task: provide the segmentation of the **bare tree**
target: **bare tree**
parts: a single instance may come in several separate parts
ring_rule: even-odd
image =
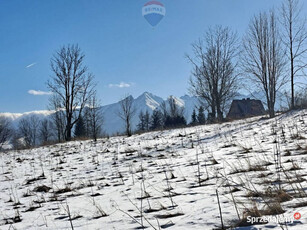
[[[162,117],[161,116],[161,121],[163,125],[164,125],[164,124],[169,112],[168,111],[167,104],[164,100],[160,105]]]
[[[146,130],[145,123],[145,116],[142,110],[139,114],[139,122],[137,126],[139,132],[140,131],[144,131]]]
[[[194,95],[199,97],[207,103],[211,109],[211,113],[212,119],[218,118],[218,120],[223,120],[223,111],[227,101],[233,97],[237,89],[237,75],[235,70],[237,65],[236,57],[238,56],[239,51],[237,34],[231,31],[228,27],[217,26],[213,29],[209,29],[203,38],[201,38],[196,42],[192,44],[193,52],[193,57],[187,55],[187,57],[193,66],[192,75],[190,82],[190,92]]]
[[[164,122],[163,113],[157,108],[153,111],[150,121],[150,127],[148,127],[152,130],[155,130],[163,127]]]
[[[101,133],[102,132],[103,118],[102,112],[101,109],[101,105],[96,96],[96,94],[94,94],[89,100],[88,106],[85,109],[84,115],[86,126],[87,134],[91,137],[92,137],[94,141],[97,141],[97,139]]]
[[[270,118],[275,116],[275,109],[274,109],[276,98],[276,94],[281,87],[286,83],[286,76],[284,75],[285,65],[284,50],[282,46],[281,38],[278,32],[276,17],[274,11],[270,11],[270,13],[263,12],[253,18],[251,22],[243,43],[244,52],[242,56],[242,66],[243,70],[258,87],[265,93],[269,114]]]
[[[24,148],[24,144],[21,139],[21,135],[18,131],[17,129],[14,133],[13,131],[13,134],[11,138],[11,143],[13,147],[13,149],[17,150],[20,149]]]
[[[179,127],[184,126],[186,125],[186,121],[184,117],[184,107],[179,106],[179,105],[174,96],[169,96],[167,100],[161,103],[162,114],[163,116],[162,122],[164,127]]]
[[[93,75],[88,72],[88,68],[83,65],[85,55],[81,51],[78,45],[66,45],[68,46],[63,46],[60,50],[56,52],[51,60],[51,67],[54,74],[51,79],[47,84],[50,90],[57,96],[58,104],[61,105],[64,110],[65,114],[66,125],[65,130],[65,140],[67,141],[71,140],[73,127],[78,120],[88,100],[92,95],[94,91]]]
[[[125,127],[126,135],[131,136],[132,134],[132,129],[131,124],[133,116],[135,115],[136,109],[133,104],[133,98],[131,95],[127,95],[126,97],[119,102],[120,106],[120,110],[118,112],[119,117],[124,121],[125,125]]]
[[[295,95],[294,84],[295,86],[294,80],[296,76],[302,75],[304,70],[307,66],[306,61],[307,55],[306,57],[307,51],[306,45],[307,37],[306,22],[306,18],[301,17],[302,6],[300,6],[298,0],[286,0],[282,5],[281,11],[282,15],[282,19],[281,21],[285,32],[284,36],[284,42],[286,45],[288,51],[287,52],[288,59],[290,62],[290,68],[291,90],[291,109],[295,109]]]
[[[36,145],[37,143],[38,131],[40,123],[40,121],[38,117],[34,115],[30,115],[32,116],[22,118],[19,122],[19,123],[18,127],[21,138],[23,138],[25,143],[26,147],[31,147]]]
[[[168,100],[169,110],[169,114],[171,117],[182,116],[183,116],[184,112],[184,107],[180,107],[176,102],[176,100],[174,96],[169,96],[167,102]]]
[[[139,114],[139,122],[137,126],[138,130],[141,131],[149,131],[150,127],[150,115],[147,109],[145,113],[142,110]]]
[[[29,147],[33,145],[33,137],[30,123],[29,119],[23,118],[19,121],[18,128],[18,129],[20,136],[21,137],[23,138],[26,146]]]
[[[0,116],[0,150],[4,144],[10,139],[13,133],[13,131],[11,127],[11,122],[5,117]]]
[[[171,95],[171,96],[168,97],[167,100],[162,102],[160,106],[160,107],[162,111],[163,117],[163,121],[164,123],[167,117],[171,117],[173,118],[178,116],[182,116],[183,118],[184,111],[184,107],[180,107],[176,102],[176,101],[175,97]]]
[[[150,127],[150,113],[148,111],[147,109],[144,115],[144,122],[145,130],[148,131],[149,131]]]
[[[48,119],[46,118],[42,120],[39,128],[39,133],[40,139],[42,143],[48,143],[46,142],[50,141],[53,136],[53,129],[51,121]]]
[[[65,111],[62,105],[61,104],[61,99],[56,95],[52,95],[49,102],[49,109],[54,112],[53,113],[51,116],[52,122],[53,123],[52,125],[55,129],[58,142],[65,140],[66,119],[65,112]]]

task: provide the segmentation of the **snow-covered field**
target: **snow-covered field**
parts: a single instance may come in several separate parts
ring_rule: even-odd
[[[307,172],[306,168],[307,154],[307,110],[277,116],[273,119],[254,118],[226,123],[147,133],[130,137],[114,137],[107,139],[101,139],[96,143],[89,141],[77,141],[29,150],[0,153],[0,229],[72,229],[119,229],[142,229],[142,225],[150,229],[222,229],[219,208],[220,204],[224,227],[247,224],[250,215],[257,216],[289,218],[291,222],[285,225],[272,220],[264,224],[236,228],[240,229],[307,229]],[[302,217],[295,221],[293,216],[298,211]]]

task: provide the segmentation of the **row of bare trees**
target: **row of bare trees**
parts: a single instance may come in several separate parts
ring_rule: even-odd
[[[10,121],[6,118],[4,117],[0,117],[0,150],[3,146],[3,145],[7,143],[11,137],[12,135],[12,129]]]
[[[307,67],[306,59],[307,49],[306,45],[307,39],[306,20],[306,16],[302,14],[302,6],[298,0],[285,0],[281,8],[281,15],[280,19],[283,29],[282,35],[283,42],[286,47],[287,64],[290,68],[291,94],[291,109],[295,108],[295,78],[302,76],[306,76],[305,72],[305,68]]]
[[[186,55],[193,67],[190,83],[190,91],[195,95],[203,99],[210,109],[210,115],[212,119],[223,120],[223,111],[227,101],[232,98],[237,90],[238,86],[247,81],[246,76],[248,79],[249,85],[253,85],[252,88],[258,87],[264,93],[270,117],[274,117],[275,113],[275,105],[277,92],[290,80],[291,86],[291,109],[295,109],[295,78],[304,75],[304,71],[306,67],[307,41],[306,19],[302,17],[301,12],[302,7],[298,0],[285,0],[281,7],[278,15],[273,9],[268,12],[261,12],[253,17],[250,23],[242,42],[239,42],[237,34],[233,32],[227,27],[217,26],[208,30],[203,38],[192,44],[193,55]]]
[[[6,144],[12,144],[15,149],[28,148],[36,146],[43,144],[46,144],[65,141],[64,136],[60,136],[59,140],[59,133],[63,134],[65,130],[64,125],[64,119],[59,121],[59,117],[57,113],[53,113],[50,117],[41,118],[40,116],[34,114],[21,118],[15,128],[12,123],[8,118],[4,117],[0,117],[0,150]],[[84,120],[84,136],[79,136],[75,133],[74,137],[90,138],[96,141],[98,137],[102,136],[102,121],[103,123],[102,115],[100,111],[100,107],[96,106],[97,100],[94,98],[90,100],[90,104],[85,107],[82,117]]]
[[[103,115],[101,109],[101,104],[97,97],[95,92],[88,100],[86,105],[83,107],[81,113],[78,109],[72,113],[78,113],[78,119],[74,123],[70,132],[74,131],[76,127],[81,121],[84,126],[84,130],[82,130],[80,135],[78,134],[74,136],[80,137],[86,138],[91,138],[95,141],[102,135]],[[51,118],[53,124],[53,128],[55,132],[55,138],[58,142],[67,141],[67,120],[66,111],[63,107],[58,104],[58,99],[57,101],[53,95],[50,100],[50,105],[52,113]],[[70,140],[73,136],[70,133]]]
[[[283,48],[280,33],[278,32],[277,19],[276,15],[274,11],[270,11],[269,13],[263,12],[253,18],[251,22],[247,33],[243,41],[243,48],[242,67],[243,71],[256,85],[262,89],[265,94],[266,98],[269,115],[271,117],[275,117],[275,110],[274,108],[276,100],[276,94],[286,82],[287,78],[285,71],[286,64],[285,55],[285,49]]]
[[[47,119],[41,119],[35,115],[30,115],[19,120],[17,127],[14,127],[10,119],[5,117],[4,116],[0,117],[0,149],[6,144],[13,144],[13,147],[16,148],[30,147],[35,146],[42,143],[46,143],[51,140],[52,140],[53,136],[53,127],[51,122]]]

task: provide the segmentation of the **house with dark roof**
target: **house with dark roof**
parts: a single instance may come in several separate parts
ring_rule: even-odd
[[[237,100],[233,100],[229,111],[227,117],[227,118],[234,119],[244,118],[249,117],[263,115],[265,114],[265,110],[261,101],[259,100],[258,100],[247,98],[248,99]]]

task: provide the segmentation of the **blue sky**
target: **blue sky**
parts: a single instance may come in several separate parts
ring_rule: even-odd
[[[239,36],[243,35],[252,16],[262,10],[280,6],[282,0],[161,0],[166,9],[166,17],[153,29],[142,16],[142,6],[148,1],[142,0],[33,0],[0,0],[0,112],[21,112],[46,109],[48,104],[48,95],[32,95],[37,91],[47,91],[46,82],[52,73],[50,69],[50,59],[53,53],[63,45],[78,43],[86,56],[85,61],[98,83],[97,87],[98,95],[104,105],[118,101],[126,93],[131,93],[134,97],[148,91],[165,98],[169,95],[181,96],[188,93],[188,81],[190,74],[191,66],[185,58],[185,53],[191,53],[191,43],[199,38],[209,26],[220,25],[228,26],[238,32]],[[303,13],[307,12],[305,5]]]

